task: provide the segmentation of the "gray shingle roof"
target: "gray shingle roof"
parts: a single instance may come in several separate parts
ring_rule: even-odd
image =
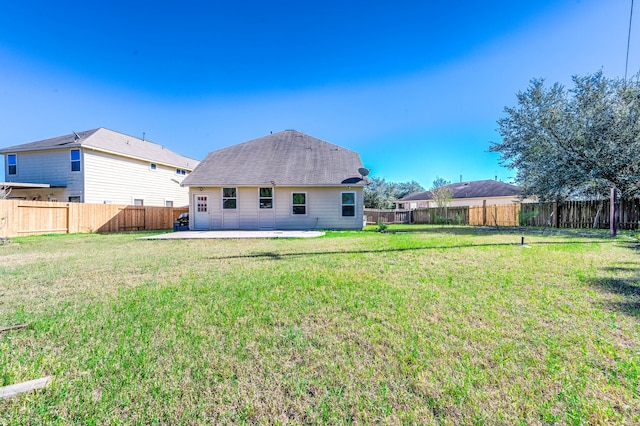
[[[520,193],[520,187],[495,180],[482,180],[475,181],[456,183],[445,185],[453,190],[453,199],[476,198],[501,197],[504,196],[518,196]],[[432,200],[432,196],[430,191],[409,194],[398,201]]]
[[[104,128],[98,128],[34,142],[11,146],[0,149],[0,154],[63,148],[81,147],[103,151],[175,167],[191,170],[197,165],[198,161],[175,153],[158,144],[127,135]]]
[[[273,182],[278,186],[307,185],[317,186],[322,185],[364,185],[358,170],[362,165],[359,155],[355,152],[294,130],[286,130],[210,153],[183,182],[184,186],[269,185]]]

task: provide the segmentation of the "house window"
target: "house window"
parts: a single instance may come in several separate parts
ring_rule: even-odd
[[[292,215],[306,215],[306,193],[292,193]]]
[[[156,171],[157,169],[157,164],[155,163],[150,163],[150,170],[152,171]]]
[[[237,209],[237,193],[236,188],[223,188],[223,209]]]
[[[207,196],[197,196],[196,199],[196,211],[200,213],[203,212],[207,212],[207,207],[208,205],[207,200]]]
[[[273,209],[273,188],[266,187],[268,188],[259,188],[259,209]]]
[[[355,192],[341,192],[341,213],[342,217],[355,217],[355,202],[356,196]]]
[[[79,196],[69,196],[68,199],[69,202],[80,203],[81,201],[81,197]]]
[[[143,199],[134,199],[134,206],[143,206],[144,204],[144,203]]]
[[[81,163],[80,150],[78,149],[73,149],[70,151],[71,167],[71,171],[73,172],[77,172],[81,171]]]
[[[17,155],[15,154],[11,154],[7,155],[7,167],[8,175],[16,175],[17,173]]]
[[[177,169],[175,170],[176,174],[177,175],[187,175],[186,170],[182,169]]]
[[[173,207],[173,201],[165,201],[165,207]]]

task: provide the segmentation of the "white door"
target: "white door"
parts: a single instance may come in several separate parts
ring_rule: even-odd
[[[209,229],[209,209],[208,196],[204,195],[194,195],[194,229]]]

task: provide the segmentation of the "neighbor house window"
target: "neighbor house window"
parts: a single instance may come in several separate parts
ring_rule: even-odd
[[[80,150],[78,149],[73,149],[70,151],[71,167],[71,171],[73,172],[77,172],[81,171],[81,163]]]
[[[173,207],[173,201],[165,201],[165,207]]]
[[[356,196],[355,192],[341,192],[341,215],[344,217],[355,217],[355,202]]]
[[[79,196],[69,196],[68,199],[69,202],[80,203],[81,201],[81,197]]]
[[[237,188],[223,188],[223,209],[237,209]]]
[[[306,215],[306,193],[292,193],[292,215]]]
[[[150,163],[150,170],[155,171],[157,170],[157,164],[155,163]]]
[[[259,209],[273,209],[273,188],[259,188]]]
[[[144,204],[144,203],[143,199],[134,199],[134,206],[143,206]]]
[[[11,154],[7,155],[7,167],[8,175],[16,175],[17,173],[17,155],[15,154]]]
[[[182,169],[176,169],[176,174],[179,175],[187,175],[186,170]]]

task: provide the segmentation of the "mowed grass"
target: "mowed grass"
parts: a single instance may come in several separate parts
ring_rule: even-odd
[[[318,424],[603,424],[640,422],[640,253],[636,242],[626,238],[524,234],[526,247],[518,246],[522,234],[490,232],[464,228],[415,227],[399,233],[333,232],[322,238],[305,240],[244,240],[138,241],[139,234],[24,237],[0,248],[0,327],[27,322],[30,328],[0,333],[0,387],[50,375],[54,381],[45,389],[0,402],[0,424],[133,424],[146,423],[175,424]]]

